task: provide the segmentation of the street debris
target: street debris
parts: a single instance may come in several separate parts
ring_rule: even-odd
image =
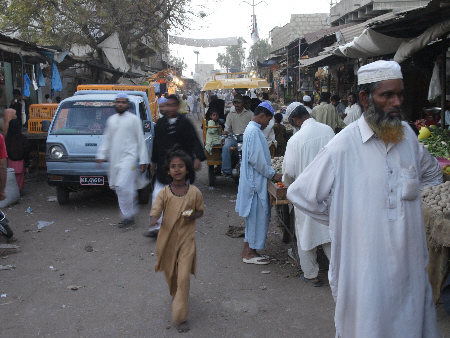
[[[6,298],[7,296],[7,294],[1,294],[1,298]]]
[[[13,270],[17,267],[16,266],[12,265],[0,265],[0,270]]]
[[[230,225],[226,233],[226,235],[232,238],[246,237],[245,236],[245,227],[243,226],[234,226]]]
[[[31,207],[28,207],[25,212],[30,213],[32,213],[32,211]]]
[[[259,288],[262,290],[266,290],[268,288],[264,285],[263,285]]]
[[[92,252],[93,251],[93,247],[90,245],[86,245],[88,246],[84,246],[86,247],[84,248],[86,252]]]
[[[211,303],[212,301],[212,299],[209,299],[205,300],[205,303]]]
[[[10,244],[0,244],[0,255],[5,255],[18,252],[19,246]]]
[[[79,289],[85,287],[83,286],[70,285],[66,288],[74,291],[75,291]]]
[[[41,229],[52,224],[54,224],[54,221],[49,222],[45,221],[38,221],[38,229]]]
[[[271,272],[272,271],[264,270],[260,272],[262,273],[260,274],[270,274]]]
[[[57,197],[55,196],[49,196],[47,199],[48,202],[57,202]]]

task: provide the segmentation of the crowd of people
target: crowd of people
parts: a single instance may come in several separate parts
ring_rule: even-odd
[[[330,263],[328,279],[336,305],[335,314],[336,337],[439,337],[433,298],[427,272],[428,254],[421,207],[420,187],[442,184],[442,171],[436,159],[419,143],[413,130],[401,120],[404,84],[400,67],[395,61],[375,61],[358,69],[358,92],[348,94],[348,108],[341,101],[339,96],[323,92],[316,104],[309,95],[304,95],[301,102],[292,102],[283,113],[277,112],[281,107],[265,95],[259,100],[251,90],[248,95],[212,94],[207,97],[208,105],[202,105],[194,93],[185,96],[165,95],[158,100],[160,117],[156,123],[152,152],[150,158],[145,144],[140,118],[128,111],[129,99],[125,92],[117,93],[115,101],[116,114],[108,118],[96,159],[99,166],[109,161],[108,182],[117,194],[122,217],[119,227],[127,227],[133,224],[137,213],[136,190],[149,182],[141,175],[147,172],[154,182],[149,227],[143,236],[157,238],[155,271],[163,271],[172,297],[172,318],[180,333],[190,330],[187,322],[190,275],[195,274],[196,262],[195,223],[204,213],[203,195],[194,185],[196,173],[212,148],[222,145],[222,175],[226,177],[231,175],[230,149],[235,143],[234,139],[221,140],[224,133],[243,134],[241,167],[235,210],[245,221],[245,236],[241,259],[244,264],[270,265],[270,258],[257,252],[265,248],[271,212],[266,180],[282,182],[287,186],[287,197],[294,207],[296,237],[303,281],[314,287],[324,285],[318,274],[317,249],[321,246]],[[16,91],[10,108],[4,112],[5,126],[0,137],[0,200],[4,199],[6,165],[15,169],[18,184],[23,192],[23,175],[28,159],[27,139],[21,133],[23,123],[27,118],[27,106]],[[189,117],[199,117],[196,112],[206,116],[208,128],[204,147]],[[270,144],[276,144],[276,154],[284,157],[281,174],[271,167]],[[294,127],[294,134],[289,139],[285,126],[286,121]],[[225,117],[225,105],[231,98],[232,108]]]

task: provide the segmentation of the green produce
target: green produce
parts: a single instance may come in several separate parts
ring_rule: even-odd
[[[421,139],[420,141],[428,150],[433,156],[438,157],[449,159],[450,157],[450,131],[446,129],[436,128],[432,129],[432,136],[425,139]]]

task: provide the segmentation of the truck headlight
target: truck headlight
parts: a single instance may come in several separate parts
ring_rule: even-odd
[[[62,147],[58,145],[55,145],[51,147],[50,151],[50,155],[53,159],[57,159],[58,160],[62,158],[64,154],[64,151]]]

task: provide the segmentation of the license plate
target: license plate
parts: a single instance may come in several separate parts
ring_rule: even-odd
[[[80,179],[80,184],[83,185],[104,185],[104,177],[102,176],[81,176]]]

